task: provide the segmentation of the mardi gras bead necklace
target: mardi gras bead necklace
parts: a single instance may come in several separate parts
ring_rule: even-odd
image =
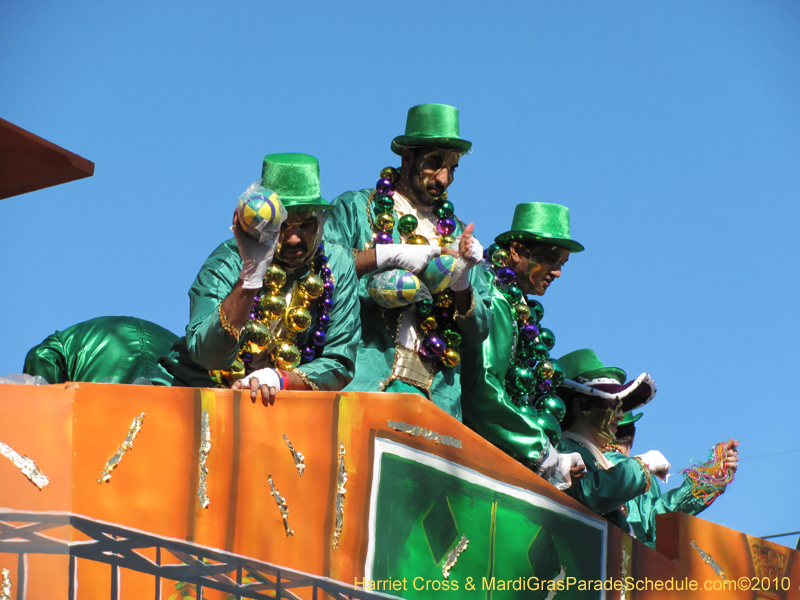
[[[541,303],[533,299],[526,299],[516,283],[516,274],[510,266],[510,255],[508,251],[494,243],[484,252],[484,258],[489,261],[494,274],[494,284],[511,306],[511,317],[515,323],[512,334],[511,362],[504,384],[505,390],[516,404],[535,414],[537,421],[553,444],[558,444],[561,434],[560,422],[566,413],[564,402],[553,392],[564,380],[565,371],[563,365],[549,354],[555,343],[555,337],[552,331],[540,325],[544,315],[544,309]]]
[[[211,371],[212,378],[219,383],[231,383],[245,376],[255,355],[267,353],[269,365],[275,369],[294,370],[298,365],[310,362],[320,355],[327,340],[327,331],[331,321],[330,314],[334,307],[333,294],[335,287],[332,273],[322,244],[320,244],[309,273],[297,283],[297,287],[288,302],[281,291],[287,280],[286,270],[274,263],[266,271],[263,286],[254,299],[249,318],[240,335],[240,346],[237,358],[227,371]],[[311,329],[307,342],[301,349],[295,343],[297,335]],[[313,301],[317,304],[319,313],[315,324],[309,310]],[[269,323],[281,319],[272,329]]]
[[[692,481],[691,495],[702,499],[709,506],[725,489],[734,479],[734,470],[728,468],[724,465],[727,455],[724,443],[719,443],[709,452],[707,461],[703,463],[697,463],[686,469],[682,470],[683,474]]]
[[[454,295],[448,288],[437,294],[432,294],[432,300],[417,301],[416,306],[420,319],[416,327],[421,333],[418,354],[431,361],[440,361],[442,365],[451,368],[460,364],[460,355],[458,351],[461,341],[461,336],[454,318]],[[396,225],[401,238],[401,243],[424,245],[430,245],[430,240],[415,232],[420,222],[415,215],[407,214],[397,219],[395,215],[395,205],[393,197],[401,174],[396,168],[386,167],[380,173],[380,177],[369,197],[366,208],[368,219],[374,231],[373,245],[394,243],[392,232]],[[454,233],[456,229],[453,204],[447,198],[446,190],[432,210],[437,217],[436,231],[440,236],[438,244],[443,247],[455,242]]]

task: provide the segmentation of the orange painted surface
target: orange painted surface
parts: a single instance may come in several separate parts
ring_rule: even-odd
[[[235,391],[92,384],[68,384],[48,386],[0,386],[0,441],[33,459],[52,482],[39,492],[8,459],[0,456],[0,508],[24,511],[61,511],[226,551],[345,582],[364,576],[368,537],[367,530],[375,437],[386,438],[442,457],[500,481],[532,491],[591,516],[587,510],[431,404],[415,395],[280,392],[274,406],[266,407]],[[750,543],[746,535],[685,515],[666,515],[659,524],[659,552],[647,548],[613,527],[609,527],[607,575],[619,579],[623,574],[638,579],[692,578],[701,582],[719,577],[691,546],[692,540],[718,562],[728,578],[757,575]],[[29,553],[28,598],[67,598],[68,557]],[[78,599],[109,598],[111,566],[78,558]],[[763,598],[799,598],[800,553],[764,542],[763,560],[785,560],[784,576],[792,580],[792,590]],[[201,414],[205,408],[210,415],[211,449],[207,463],[209,507],[202,510],[197,496]],[[342,539],[339,550],[332,547],[339,444],[345,446],[347,480]],[[105,464],[125,438],[134,416],[146,414],[140,433],[107,484],[97,483]],[[462,440],[460,449],[389,429],[387,420],[404,421]],[[122,598],[153,597],[153,577],[122,569]],[[288,537],[268,483],[268,473],[288,505],[293,536]],[[635,599],[683,597],[721,597],[719,592],[680,594],[663,591],[635,592]],[[9,568],[13,582],[17,580],[17,555],[0,553],[0,568]],[[300,478],[283,434],[305,458],[305,473]],[[75,541],[87,539],[66,526],[46,533]],[[755,592],[727,591],[724,598],[756,598]],[[164,599],[174,594],[174,582],[162,581]],[[618,591],[605,596],[618,599]]]

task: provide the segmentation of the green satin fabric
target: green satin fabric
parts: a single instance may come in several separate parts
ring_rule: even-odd
[[[489,335],[482,345],[482,352],[469,354],[463,361],[462,387],[465,391],[462,400],[465,424],[496,446],[529,467],[540,460],[547,443],[547,435],[536,422],[536,417],[514,403],[506,391],[504,384],[505,378],[512,361],[512,342],[518,332],[518,325],[512,316],[513,310],[510,304],[499,290],[491,284],[493,277],[490,272],[485,272],[490,294],[490,305],[493,318]]]
[[[309,155],[293,153],[267,155],[264,160],[262,170],[263,186],[277,192],[281,200],[289,212],[293,212],[292,207],[302,206],[293,210],[312,210],[329,207],[329,203],[321,198],[319,163],[317,159]]]
[[[219,317],[218,307],[231,291],[239,278],[242,262],[235,239],[231,238],[219,246],[205,262],[189,292],[190,302],[190,321],[185,335],[174,344],[169,354],[161,359],[151,378],[155,384],[198,387],[215,387],[208,371],[227,369],[238,355],[239,341],[222,328]],[[313,361],[298,367],[322,390],[339,390],[352,380],[358,339],[360,335],[360,321],[357,305],[355,268],[351,253],[342,247],[332,243],[325,243],[325,249],[336,283],[331,321],[322,355]],[[305,275],[306,271],[290,274],[282,291],[288,292],[293,282]],[[297,346],[304,345],[311,329],[298,335]],[[309,309],[314,319],[319,315],[313,302]]]
[[[579,452],[587,468],[587,473],[583,478],[566,489],[566,493],[595,512],[603,516],[610,522],[628,532],[628,522],[620,507],[644,493],[646,485],[646,477],[640,464],[635,460],[620,454],[612,457],[613,452],[605,455],[614,463],[614,467],[604,471],[589,450],[576,442],[568,438],[562,438],[559,448],[560,453]]]
[[[399,310],[385,310],[386,319],[391,329],[391,336],[378,306],[370,297],[366,288],[367,275],[359,283],[359,297],[361,305],[362,336],[358,346],[355,377],[345,390],[350,391],[380,391],[378,386],[389,378],[395,353],[395,344],[393,337],[396,331]],[[441,368],[436,372],[430,391],[433,402],[452,416],[460,420],[462,416],[461,405],[463,362],[470,353],[479,351],[480,345],[487,335],[491,324],[491,314],[488,303],[480,300],[488,298],[487,284],[480,269],[473,269],[470,276],[475,302],[473,313],[469,318],[458,319],[462,341],[459,351],[463,361],[456,368]],[[333,206],[325,226],[327,237],[348,248],[363,250],[372,240],[373,233],[367,217],[366,206],[371,190],[345,192],[331,202]],[[459,222],[455,234],[459,235],[464,229]],[[393,234],[395,241],[400,241],[396,229]],[[396,383],[388,391],[394,391]],[[411,386],[405,386],[423,394]]]
[[[692,515],[696,515],[703,511],[707,506],[702,498],[695,497],[692,493],[693,484],[691,480],[685,477],[680,486],[666,492],[662,493],[658,479],[653,475],[650,489],[627,503],[629,513],[627,521],[637,539],[655,549],[656,539],[656,515],[672,512],[681,512]],[[625,456],[615,453],[607,453],[607,458],[615,464]]]
[[[26,357],[23,372],[44,377],[51,384],[73,381],[131,383],[139,377],[147,376],[154,367],[159,357],[166,353],[179,337],[155,323],[132,317],[99,317],[72,326],[49,336],[41,343],[29,351]]]

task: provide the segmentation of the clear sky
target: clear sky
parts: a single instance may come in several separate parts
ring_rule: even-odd
[[[635,450],[660,449],[678,470],[730,435],[741,440],[741,467],[730,489],[703,517],[758,536],[800,530],[796,507],[800,489],[794,470],[800,458],[797,378],[799,359],[797,227],[800,209],[800,2],[609,2],[193,2],[183,1],[119,3],[4,0],[0,5],[0,116],[96,163],[95,177],[0,201],[0,374],[20,373],[26,351],[54,331],[99,315],[136,315],[181,333],[188,320],[187,291],[205,257],[226,237],[237,196],[260,175],[262,155],[274,152],[310,152],[321,160],[323,196],[330,199],[347,190],[373,186],[382,167],[399,164],[388,144],[403,131],[407,109],[422,102],[443,102],[461,109],[461,135],[474,143],[474,153],[463,160],[449,195],[461,219],[476,223],[476,235],[485,246],[509,226],[515,203],[546,200],[571,207],[573,237],[587,247],[572,259],[543,299],[546,325],[556,333],[555,357],[585,346],[634,377],[645,370],[654,376],[660,391],[641,419]],[[798,536],[776,539],[794,548]]]

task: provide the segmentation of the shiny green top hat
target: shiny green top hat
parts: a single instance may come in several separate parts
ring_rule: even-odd
[[[562,384],[565,388],[577,391],[583,394],[608,399],[622,399],[622,410],[627,413],[651,400],[656,394],[656,386],[651,376],[645,372],[634,380],[626,383],[626,373],[621,368],[605,366],[593,350],[589,349],[580,349],[563,356],[559,359],[565,370],[565,378]]]
[[[585,249],[581,244],[573,240],[570,236],[569,209],[561,205],[537,202],[521,203],[516,206],[510,230],[497,236],[494,240],[499,243],[507,243],[515,240],[522,241],[532,241],[552,244],[566,249],[572,252],[580,252]]]
[[[313,211],[331,208],[330,204],[321,197],[320,184],[319,163],[317,158],[309,155],[297,153],[283,153],[281,154],[270,154],[264,157],[262,171],[263,187],[276,191],[287,212]]]
[[[400,154],[403,148],[427,146],[446,149],[454,149],[464,153],[468,152],[472,147],[472,143],[461,138],[459,134],[459,116],[458,109],[449,105],[437,104],[422,104],[409,109],[406,123],[405,134],[394,138],[391,144],[391,149],[395,154]]]

